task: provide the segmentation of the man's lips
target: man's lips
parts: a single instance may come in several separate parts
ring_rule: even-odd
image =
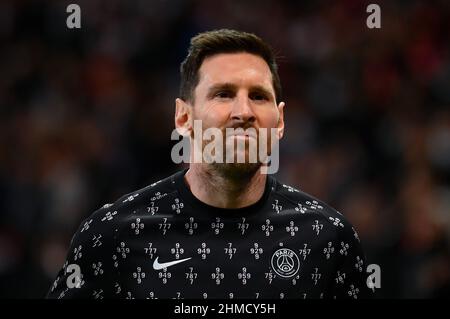
[[[229,137],[242,138],[256,138],[252,135],[242,134],[231,134],[233,135],[229,135]]]
[[[234,130],[231,132],[226,134],[227,137],[246,138],[257,138],[256,129],[247,131],[243,130]]]

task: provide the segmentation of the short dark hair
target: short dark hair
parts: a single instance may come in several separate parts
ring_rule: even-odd
[[[222,53],[235,53],[246,52],[260,56],[268,65],[272,75],[272,82],[275,93],[276,102],[281,99],[281,85],[278,73],[278,68],[272,48],[260,38],[254,34],[245,32],[227,29],[221,29],[201,33],[192,38],[190,44],[187,57],[181,64],[180,71],[181,76],[180,91],[180,97],[185,101],[194,102],[194,91],[199,81],[199,70],[205,58],[214,55]]]

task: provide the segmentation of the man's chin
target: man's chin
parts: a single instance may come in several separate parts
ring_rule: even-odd
[[[243,179],[251,177],[256,174],[259,170],[262,164],[260,163],[211,163],[212,167],[219,173],[223,176],[233,179]]]

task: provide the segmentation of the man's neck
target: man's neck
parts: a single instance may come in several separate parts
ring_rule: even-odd
[[[267,176],[261,173],[258,169],[255,174],[250,176],[236,180],[217,174],[208,164],[191,164],[189,169],[185,175],[185,179],[193,195],[201,201],[211,206],[222,208],[227,208],[231,209],[249,206],[257,202],[262,196],[264,192]]]

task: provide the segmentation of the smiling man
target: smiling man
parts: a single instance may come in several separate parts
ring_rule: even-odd
[[[272,158],[278,150],[275,146],[284,134],[284,104],[281,100],[281,87],[274,55],[270,47],[262,40],[253,34],[231,30],[218,30],[200,34],[192,39],[188,54],[181,66],[181,82],[180,97],[176,99],[175,126],[180,133],[189,137],[192,151],[189,168],[132,193],[104,206],[83,222],[72,240],[67,260],[47,295],[51,298],[329,298],[360,298],[368,295],[365,259],[357,234],[350,223],[337,211],[321,201],[295,188],[282,184],[262,170],[269,164],[264,157],[251,161],[252,155],[263,147]],[[194,157],[200,153],[202,158],[208,143],[203,139],[195,139],[209,129],[215,129],[217,146],[208,160],[194,161]],[[195,123],[201,122],[201,131],[195,129]],[[211,161],[211,156],[219,160]],[[263,134],[269,130],[272,134]]]

